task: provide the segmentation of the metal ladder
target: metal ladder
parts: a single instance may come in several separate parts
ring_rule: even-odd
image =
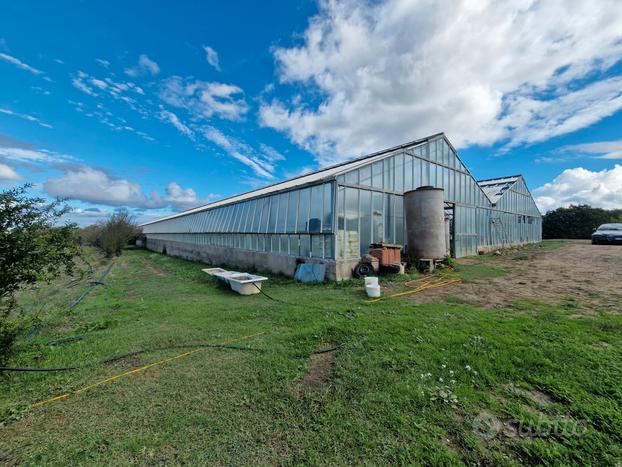
[[[491,219],[491,223],[498,232],[500,232],[501,241],[502,241],[501,247],[504,248],[506,247],[506,243],[509,247],[509,240],[507,234],[507,233],[503,224],[500,217],[492,217]]]

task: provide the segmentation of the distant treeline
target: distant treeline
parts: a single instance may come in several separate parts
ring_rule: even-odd
[[[559,208],[555,210],[547,212],[543,217],[543,239],[589,239],[594,230],[602,224],[615,222],[622,223],[622,209],[607,210],[600,208],[593,208],[588,205],[572,205],[567,208]]]

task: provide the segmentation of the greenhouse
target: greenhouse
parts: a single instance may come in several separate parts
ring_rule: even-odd
[[[441,133],[308,174],[150,222],[142,225],[147,248],[163,253],[246,270],[253,269],[293,275],[298,264],[304,262],[326,263],[327,277],[333,281],[351,277],[353,268],[372,245],[381,243],[398,245],[407,253],[404,193],[422,187],[429,186],[443,189],[444,210],[450,226],[448,253],[457,258],[510,246],[541,241],[541,216],[523,178],[519,175],[477,182],[463,163],[446,137]]]

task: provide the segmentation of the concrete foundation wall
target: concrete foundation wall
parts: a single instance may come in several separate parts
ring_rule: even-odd
[[[509,244],[497,245],[479,245],[477,249],[478,254],[485,253],[491,253],[500,250],[515,248],[526,246],[532,244],[537,244],[542,242],[539,240],[533,240],[535,241],[522,242]]]
[[[321,263],[326,264],[326,279],[332,281],[340,281],[352,277],[352,268],[357,264],[358,260],[331,260],[315,258],[300,258],[272,253],[203,245],[196,245],[188,243],[150,238],[146,237],[146,247],[152,251],[191,260],[197,260],[213,266],[223,266],[244,271],[266,271],[293,277],[298,263]]]

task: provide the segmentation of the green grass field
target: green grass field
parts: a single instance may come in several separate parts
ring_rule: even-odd
[[[25,293],[19,298],[24,307],[43,316],[38,334],[22,337],[11,366],[50,367],[87,364],[86,368],[62,373],[14,373],[0,377],[0,462],[11,465],[184,464],[298,464],[387,463],[519,465],[523,463],[614,465],[622,459],[622,315],[602,312],[576,319],[576,309],[560,298],[559,303],[517,303],[505,308],[483,309],[454,299],[419,306],[407,297],[367,304],[359,280],[341,284],[301,285],[282,277],[271,277],[264,289],[279,302],[262,295],[242,297],[218,286],[215,280],[202,273],[200,264],[138,250],[128,250],[115,263],[109,275],[73,310],[67,308],[107,266],[106,260],[93,257],[95,276],[67,286],[70,277]],[[106,357],[142,349],[198,343],[222,343],[258,333],[264,334],[234,344],[242,348],[209,348],[109,382],[58,401],[32,408],[33,403],[88,386],[101,380],[191,350],[178,348],[143,353],[105,364],[96,363]],[[488,258],[456,269],[465,281],[478,281],[511,271]],[[331,347],[338,349],[317,359],[313,351]],[[400,291],[405,278],[395,278],[390,289]],[[312,363],[315,380],[305,377]],[[53,341],[79,335],[83,340]]]

